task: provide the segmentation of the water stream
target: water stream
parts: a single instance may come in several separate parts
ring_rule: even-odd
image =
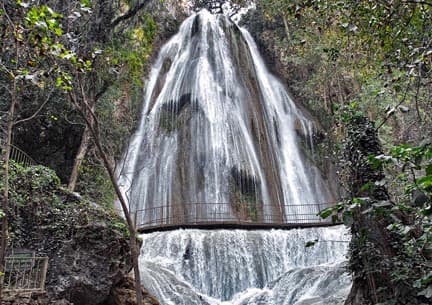
[[[314,222],[319,220],[317,204],[327,204],[337,197],[330,186],[329,178],[314,165],[313,137],[318,127],[311,117],[297,107],[280,81],[269,73],[250,34],[245,30],[238,27],[223,15],[213,15],[205,10],[186,19],[175,36],[163,46],[147,80],[141,122],[128,147],[119,181],[129,200],[130,210],[136,216],[138,224],[154,223],[163,224],[187,220],[197,216],[197,208],[206,207],[198,212],[202,219],[220,215],[246,221],[267,222],[285,221]],[[350,279],[343,269],[348,237],[343,227],[333,227],[285,231],[199,230],[181,230],[143,235],[144,245],[141,255],[142,277],[147,288],[158,297],[162,305],[197,305],[212,304],[237,305],[340,304],[350,288]],[[306,249],[305,244],[312,240],[318,240],[315,246]],[[300,211],[297,207],[308,205]]]
[[[220,230],[213,231],[195,230],[180,230],[142,235],[144,246],[140,257],[144,284],[166,305],[170,304],[183,305],[219,304],[234,305],[259,305],[342,304],[351,284],[350,277],[343,271],[348,238],[347,231],[342,227],[325,228],[295,229],[287,231],[276,230],[266,231]],[[313,247],[305,247],[306,242],[319,240]]]

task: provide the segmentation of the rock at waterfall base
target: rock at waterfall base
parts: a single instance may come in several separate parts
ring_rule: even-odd
[[[130,277],[126,277],[120,282],[112,289],[109,297],[107,302],[102,305],[136,305],[136,294],[134,286],[134,280]],[[143,301],[143,305],[159,305],[158,301],[144,289],[142,289]]]

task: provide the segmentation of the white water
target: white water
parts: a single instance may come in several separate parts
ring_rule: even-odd
[[[343,271],[343,265],[349,237],[344,227],[334,227],[330,228],[318,228],[283,231],[279,230],[265,231],[220,230],[216,231],[190,230],[182,230],[142,235],[144,247],[141,254],[142,279],[148,289],[165,305],[199,305],[203,304],[248,305],[257,305],[342,304],[351,284],[350,279]],[[315,239],[320,240],[312,247],[305,248],[306,243]]]
[[[131,211],[164,206],[156,214],[167,215],[194,203],[231,203],[234,212],[236,202],[247,201],[263,215],[272,215],[276,210],[280,217],[291,219],[296,212],[287,206],[294,205],[311,204],[309,213],[314,214],[318,211],[312,204],[327,203],[334,200],[327,183],[314,165],[304,157],[300,147],[298,134],[303,135],[305,147],[312,148],[313,123],[296,107],[283,85],[268,72],[253,40],[246,30],[240,30],[224,16],[216,16],[204,11],[187,19],[178,32],[162,49],[149,77],[146,89],[141,123],[129,146],[120,178],[123,189],[130,199]],[[144,222],[145,215],[139,214],[139,221]]]
[[[303,153],[308,149],[313,152],[313,135],[316,125],[298,109],[281,83],[269,73],[250,34],[239,29],[224,16],[216,16],[204,11],[187,19],[178,32],[162,49],[148,79],[140,125],[128,148],[119,181],[128,197],[131,211],[160,207],[150,212],[138,214],[138,223],[149,222],[159,224],[175,221],[176,217],[163,219],[169,215],[195,216],[200,203],[213,203],[200,212],[200,216],[220,215],[221,210],[239,220],[237,205],[244,202],[253,207],[255,215],[275,215],[289,221],[298,220],[300,209],[292,208],[303,204],[328,203],[335,198],[318,168]],[[284,231],[263,231],[219,230],[215,231],[183,230],[143,235],[143,247],[140,259],[144,285],[158,298],[162,305],[271,305],[342,304],[351,284],[350,279],[343,269],[348,237],[344,228],[334,227]],[[305,222],[318,220],[316,206],[312,205],[301,211],[312,215]],[[305,243],[312,240],[320,240],[314,247],[306,248]],[[257,221],[265,222],[265,217]]]

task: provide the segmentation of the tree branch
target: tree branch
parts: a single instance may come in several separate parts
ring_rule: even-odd
[[[139,1],[134,7],[130,9],[124,14],[116,18],[110,23],[109,27],[111,28],[115,28],[119,23],[132,17],[139,11],[149,4],[150,2],[150,0],[144,0],[141,2]]]
[[[48,102],[49,101],[51,96],[54,91],[54,89],[52,89],[48,95],[48,97],[46,99],[35,113],[29,117],[16,121],[15,121],[14,125],[16,125],[22,123],[26,121],[28,121],[36,117],[40,112],[43,108]]]
[[[432,2],[424,1],[408,0],[403,1],[406,3],[413,4],[419,4],[423,5],[432,6]]]
[[[406,89],[405,90],[404,95],[401,100],[394,108],[396,109],[404,103],[406,99],[408,91],[410,87],[411,83],[411,79],[409,79],[407,85]],[[376,129],[377,133],[379,130],[387,121],[392,115],[387,115],[386,117]]]

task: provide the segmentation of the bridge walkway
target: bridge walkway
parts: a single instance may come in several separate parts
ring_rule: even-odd
[[[330,219],[323,219],[317,214],[322,210],[331,206],[333,203],[318,204],[286,205],[269,208],[258,207],[249,203],[236,204],[222,203],[193,203],[180,205],[176,204],[172,205],[156,206],[132,212],[138,232],[143,233],[149,233],[159,231],[166,231],[178,229],[242,229],[253,230],[262,229],[266,230],[273,229],[287,229],[313,227],[333,226],[339,224],[334,222]]]

